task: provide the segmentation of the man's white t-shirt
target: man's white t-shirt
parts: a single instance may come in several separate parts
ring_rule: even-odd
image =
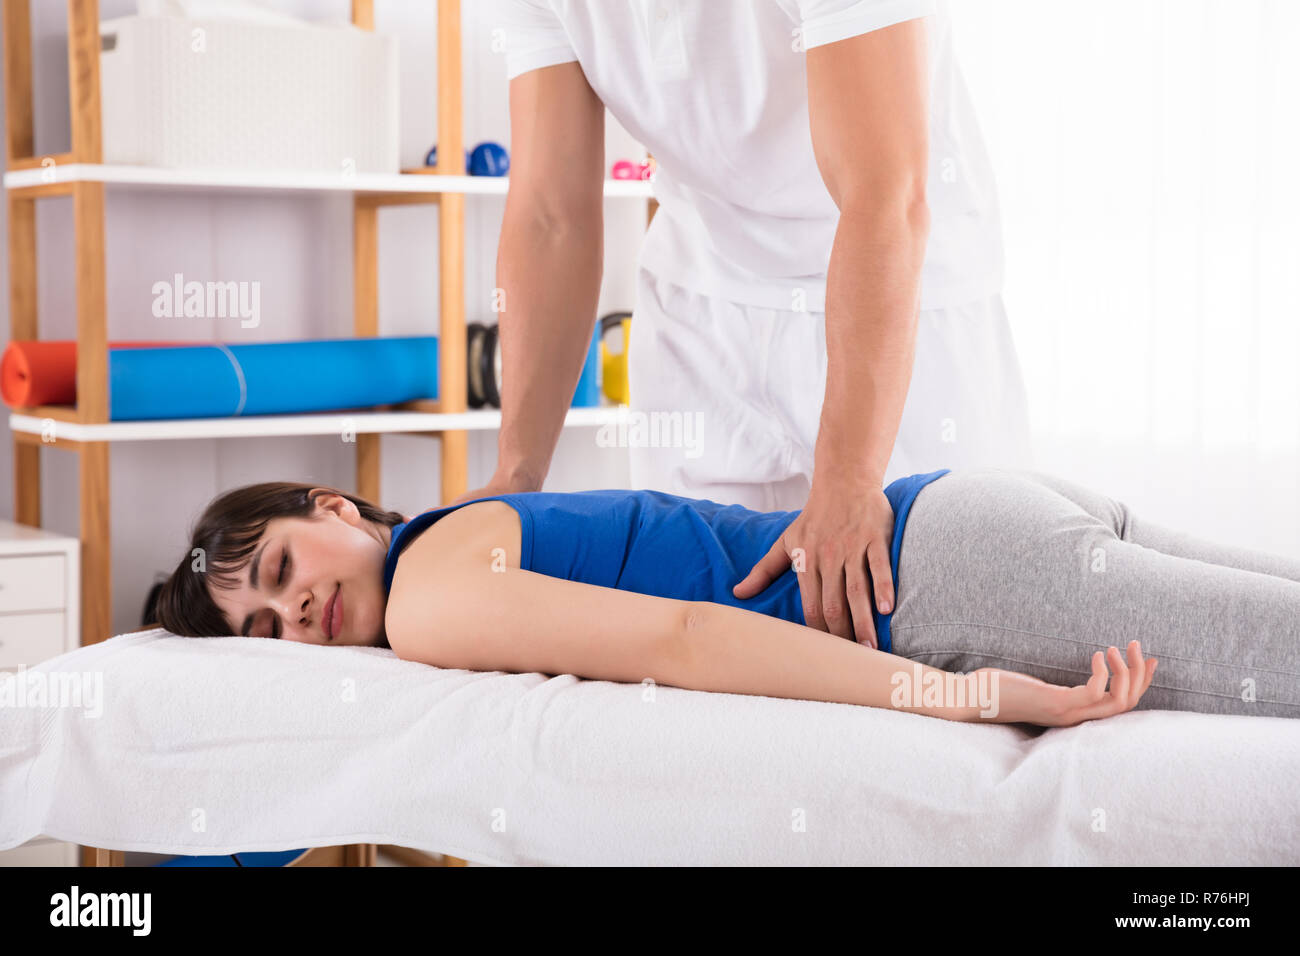
[[[931,82],[930,163],[927,192],[932,227],[922,274],[921,309],[953,307],[1000,292],[1003,275],[1001,226],[994,178],[964,82],[954,58],[945,0],[499,0],[508,78],[558,63],[577,61],[594,91],[620,123],[653,154],[658,166],[651,187],[660,205],[644,240],[639,265],[663,279],[706,295],[769,308],[824,311],[826,274],[839,214],[816,165],[809,124],[804,50],[928,15]]]

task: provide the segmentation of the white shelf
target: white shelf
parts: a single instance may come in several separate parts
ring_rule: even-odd
[[[4,186],[8,189],[81,181],[140,188],[172,188],[204,191],[209,190],[294,191],[355,193],[359,192],[400,194],[440,192],[491,195],[506,195],[509,177],[456,176],[412,173],[385,174],[359,173],[348,176],[338,173],[273,170],[205,169],[177,169],[143,166],[76,163],[7,171],[4,175]],[[653,198],[649,181],[605,179],[605,196],[613,198]]]
[[[323,435],[342,436],[346,431],[356,434],[394,434],[431,431],[492,430],[500,427],[502,413],[498,410],[489,409],[454,413],[437,413],[406,411],[380,412],[359,411],[354,413],[339,412],[293,415],[113,422],[90,425],[45,419],[20,413],[10,413],[9,424],[12,431],[41,435],[46,422],[54,421],[54,438],[76,441],[105,441],[110,442]],[[625,406],[603,406],[592,408],[569,408],[564,427],[595,427],[618,422],[628,412]]]

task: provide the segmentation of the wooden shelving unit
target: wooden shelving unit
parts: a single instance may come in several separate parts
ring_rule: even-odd
[[[356,493],[374,501],[380,498],[380,435],[390,433],[418,434],[441,439],[441,485],[444,504],[467,490],[468,431],[499,427],[500,412],[467,410],[464,251],[466,195],[505,195],[507,180],[467,176],[464,169],[460,0],[437,0],[438,166],[429,173],[369,174],[288,173],[275,171],[165,169],[103,164],[99,72],[100,41],[98,0],[67,0],[71,150],[65,154],[35,154],[32,78],[31,0],[0,0],[3,4],[6,186],[9,231],[11,339],[39,339],[36,204],[40,199],[72,197],[77,327],[77,405],[17,409],[10,417],[14,444],[15,522],[36,527],[41,526],[41,450],[49,446],[78,454],[82,583],[80,643],[100,642],[112,635],[109,452],[112,442],[339,434],[348,426],[356,435]],[[388,205],[427,204],[437,206],[439,238],[439,401],[419,401],[391,409],[325,414],[143,422],[109,422],[105,247],[105,188],[125,189],[351,193],[354,205],[354,335],[378,336],[378,215]],[[364,866],[375,857],[373,846],[315,849],[308,857]],[[597,425],[616,419],[619,409],[571,409],[566,425]],[[647,182],[608,180],[607,197],[651,199]],[[374,0],[351,0],[351,22],[364,29],[374,30]],[[121,852],[84,848],[84,863],[121,866]]]
[[[466,176],[463,157],[460,0],[438,0],[438,122],[439,166],[430,173],[341,174],[268,170],[176,169],[102,164],[100,123],[98,0],[67,0],[72,150],[48,157],[34,154],[30,0],[3,0],[7,116],[5,184],[9,214],[11,335],[12,339],[38,339],[35,204],[46,197],[73,198],[78,359],[77,405],[17,409],[10,417],[15,453],[15,521],[40,526],[40,450],[48,446],[78,453],[83,561],[82,643],[94,643],[112,635],[108,451],[112,442],[339,434],[348,428],[357,434],[356,491],[367,498],[379,499],[380,435],[402,433],[439,437],[442,443],[442,494],[445,502],[467,490],[467,432],[499,427],[500,412],[467,410],[465,381],[464,206],[466,195],[505,195],[508,179]],[[354,202],[354,335],[378,335],[378,215],[388,205],[430,204],[438,207],[440,400],[415,402],[392,409],[348,413],[146,422],[109,422],[104,231],[104,189],[347,193]],[[605,192],[611,198],[650,199],[647,182],[607,180]],[[615,409],[571,409],[567,426],[598,425],[613,419]],[[352,21],[361,28],[374,29],[374,0],[351,0]]]

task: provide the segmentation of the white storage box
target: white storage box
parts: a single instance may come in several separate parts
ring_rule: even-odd
[[[101,21],[101,86],[104,162],[181,168],[210,167],[392,173],[399,172],[398,48],[395,38],[344,25],[280,26],[234,20],[131,16]]]

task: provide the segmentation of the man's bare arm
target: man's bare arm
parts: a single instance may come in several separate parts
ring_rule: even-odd
[[[895,442],[912,372],[921,271],[930,227],[926,193],[929,159],[929,97],[926,20],[916,19],[809,50],[806,56],[811,134],[819,168],[841,215],[828,269],[826,314],[828,372],[815,467],[844,474],[844,479],[878,491]]]
[[[546,474],[591,341],[603,268],[604,107],[575,61],[524,73],[509,82],[512,152],[509,186],[497,258],[497,281],[504,294],[504,309],[499,316],[502,369],[502,422],[493,492],[539,490]]]
[[[807,625],[876,647],[871,602],[883,613],[891,611],[895,599],[889,556],[894,515],[882,487],[910,384],[914,355],[921,270],[930,228],[927,201],[929,106],[926,23],[916,19],[810,49],[806,58],[811,136],[819,171],[841,213],[828,267],[826,302],[827,376],[809,498],[799,517],[733,591],[738,598],[751,598],[783,573],[799,551],[808,559],[798,578]]]

